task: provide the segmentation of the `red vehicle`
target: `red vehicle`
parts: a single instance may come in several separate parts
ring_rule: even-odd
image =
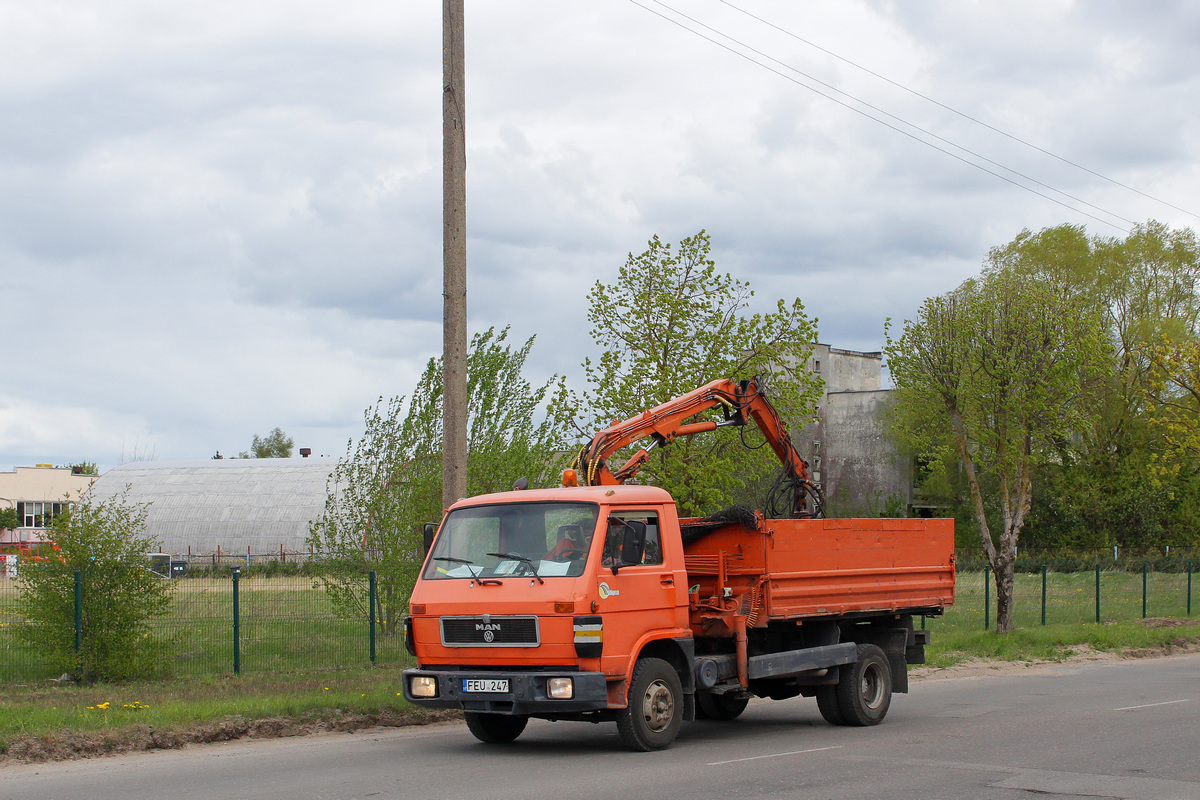
[[[701,716],[729,720],[741,714],[751,697],[813,697],[829,723],[863,726],[882,722],[894,692],[907,692],[907,663],[922,663],[927,638],[913,626],[913,615],[938,615],[954,600],[953,524],[951,520],[821,519],[820,498],[775,411],[755,382],[718,381],[596,434],[560,488],[499,493],[460,500],[444,516],[413,592],[405,639],[419,666],[403,673],[404,696],[420,706],[463,709],[470,732],[486,743],[508,742],[519,736],[529,719],[615,721],[624,744],[637,751],[669,747],[683,722]],[[607,463],[614,451],[645,438],[662,447],[678,437],[752,420],[763,430],[784,464],[790,519],[766,519],[762,513],[735,510],[701,519],[679,519],[671,495],[653,486],[622,485],[645,461],[644,450],[615,471]],[[720,420],[694,418],[717,407],[724,411]],[[571,485],[574,471],[587,486]]]

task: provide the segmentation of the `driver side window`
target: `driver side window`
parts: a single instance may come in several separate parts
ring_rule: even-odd
[[[650,511],[631,511],[610,514],[608,522],[602,565],[611,566],[617,563],[625,533],[628,528],[627,523],[641,523],[645,525],[645,548],[640,565],[654,565],[664,563],[661,545],[660,528],[657,513]]]

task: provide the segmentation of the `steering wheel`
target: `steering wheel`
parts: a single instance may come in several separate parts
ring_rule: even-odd
[[[558,562],[565,562],[574,560],[586,556],[586,550],[576,547],[569,547],[559,552],[552,560]]]

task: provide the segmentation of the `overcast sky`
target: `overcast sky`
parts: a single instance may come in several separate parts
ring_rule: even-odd
[[[1200,203],[1200,4],[1185,2],[769,0],[591,0],[467,0],[468,328],[511,325],[516,341],[536,335],[529,378],[565,373],[580,388],[580,361],[594,353],[586,321],[586,294],[656,234],[670,243],[707,228],[719,268],[751,284],[762,307],[800,297],[830,346],[880,350],[885,318],[910,318],[925,297],[946,292],[977,271],[987,251],[1027,228],[1083,223],[1092,234],[1121,235],[1132,219],[1195,227]],[[375,397],[410,393],[423,364],[441,349],[441,4],[433,0],[162,3],[158,0],[0,0],[0,468],[88,460],[107,468],[136,456],[170,460],[234,454],[277,425],[318,454],[341,455]],[[958,160],[974,162],[1066,204],[1058,204]],[[943,103],[957,115],[864,70]],[[911,137],[845,107],[864,109]]]

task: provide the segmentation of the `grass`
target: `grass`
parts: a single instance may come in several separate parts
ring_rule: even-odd
[[[237,738],[221,727],[233,723],[233,731],[254,731],[253,721],[284,720],[294,731],[329,723],[331,727],[345,727],[346,718],[363,717],[366,725],[385,717],[394,724],[430,715],[412,707],[399,695],[401,666],[368,669],[230,677],[209,677],[111,685],[77,686],[72,684],[8,685],[0,700],[0,754],[9,753],[15,744],[28,744],[31,739],[61,739],[63,731],[71,731],[80,742],[100,743],[99,750],[126,750],[122,743],[151,731],[170,732],[174,742]],[[66,742],[55,757],[75,755],[80,747]],[[199,732],[187,739],[179,739],[179,733]]]
[[[251,735],[301,731],[323,727],[353,727],[382,720],[391,725],[441,716],[408,706],[400,695],[400,671],[412,662],[396,636],[379,638],[379,666],[367,666],[367,630],[363,621],[341,619],[309,578],[244,579],[241,589],[243,674],[232,676],[229,580],[207,578],[182,581],[173,615],[159,624],[179,642],[173,679],[85,687],[49,682],[26,661],[17,680],[12,677],[15,653],[11,637],[0,626],[0,678],[9,677],[0,696],[0,757],[38,760]],[[983,573],[960,573],[956,604],[943,616],[924,621],[933,636],[926,656],[930,665],[946,667],[974,659],[1015,661],[1062,660],[1085,646],[1100,651],[1163,651],[1200,642],[1200,620],[1185,619],[1187,575],[1162,573],[1148,575],[1147,620],[1142,619],[1142,574],[1101,572],[1101,624],[1095,624],[1095,572],[1050,574],[1047,581],[1046,626],[1041,625],[1041,574],[1017,575],[1015,631],[1003,636],[994,633],[994,589],[989,586],[991,630],[985,630]],[[0,624],[9,627],[15,621],[0,591]]]
[[[334,608],[323,588],[315,588],[311,576],[252,577],[239,581],[239,632],[240,666],[244,673],[365,667],[370,664],[369,627],[365,614],[346,616]],[[205,577],[175,581],[171,613],[152,624],[156,634],[172,643],[168,674],[179,677],[231,674],[234,670],[232,582],[227,578]],[[0,579],[0,681],[35,680],[57,676],[57,672],[10,634],[20,620],[15,611],[16,584]],[[399,636],[385,636],[377,630],[375,664],[397,664],[404,654]]]
[[[957,630],[935,631],[927,651],[927,664],[938,667],[949,667],[974,659],[1008,661],[1062,660],[1078,653],[1082,646],[1104,652],[1133,653],[1165,652],[1200,642],[1200,620],[1178,625],[1161,625],[1161,620],[1140,620],[1097,624],[1060,624],[1017,628],[1003,636],[992,630]]]
[[[1187,574],[1178,573],[1151,573],[1147,576],[1146,619],[1142,618],[1142,573],[1100,572],[1100,623],[1096,624],[1096,573],[1088,572],[1047,574],[1045,613],[1047,625],[1042,625],[1042,574],[1026,573],[1015,575],[1014,630],[1006,635],[995,634],[995,584],[984,585],[983,572],[959,573],[956,588],[956,603],[942,617],[926,619],[925,626],[931,633],[931,644],[926,651],[930,665],[945,667],[976,658],[1008,661],[1061,660],[1077,652],[1082,645],[1101,651],[1160,651],[1200,641],[1200,620],[1195,619],[1199,599],[1193,595],[1193,618],[1187,618]],[[985,630],[984,597],[988,598],[990,630]]]

